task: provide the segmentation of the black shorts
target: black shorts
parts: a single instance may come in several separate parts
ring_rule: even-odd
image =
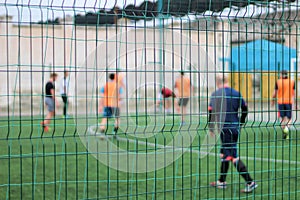
[[[110,118],[114,116],[114,117],[118,117],[120,116],[120,112],[118,107],[104,107],[103,113],[103,117],[108,118]]]
[[[292,115],[292,104],[278,104],[279,114],[281,118],[286,117],[289,119],[291,119]]]
[[[239,129],[238,127],[236,128],[224,128],[221,133],[220,136],[222,144],[221,146],[220,153],[224,156],[220,159],[224,159],[229,161],[233,159],[238,157],[237,149],[237,145],[239,134]]]
[[[187,106],[188,102],[189,102],[189,98],[179,98],[178,105],[179,106]]]

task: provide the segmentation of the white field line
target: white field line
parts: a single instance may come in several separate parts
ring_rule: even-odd
[[[211,152],[210,153],[198,151],[199,150],[191,150],[187,148],[183,147],[180,148],[172,146],[166,146],[159,144],[150,143],[142,141],[138,141],[136,140],[118,137],[117,136],[117,140],[122,141],[133,143],[137,143],[140,145],[147,145],[147,146],[163,148],[168,149],[172,149],[178,151],[184,151],[194,153],[199,155],[200,154],[207,154],[211,156],[219,156],[218,154]],[[267,162],[278,163],[291,164],[295,165],[300,164],[300,161],[284,160],[267,158],[253,157],[249,157],[241,156],[240,158],[244,160],[249,160]]]

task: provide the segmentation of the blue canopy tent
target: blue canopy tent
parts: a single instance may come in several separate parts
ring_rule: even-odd
[[[229,71],[236,72],[240,72],[263,71],[277,71],[283,70],[293,71],[297,69],[291,69],[291,59],[296,57],[296,49],[287,47],[283,45],[269,41],[265,40],[257,40],[255,41],[249,42],[239,46],[232,48],[231,53],[231,63],[229,66]]]
[[[287,70],[291,72],[297,72],[297,67],[295,63],[296,53],[296,49],[290,48],[278,43],[273,42],[265,40],[258,40],[250,42],[231,48],[231,57],[223,60],[223,62],[229,62],[228,69],[231,72],[232,86],[237,89],[249,100],[253,100],[253,92],[255,92],[254,87],[258,88],[261,93],[260,98],[267,101],[272,95],[275,83],[278,77],[278,72],[282,70]],[[259,97],[256,94],[255,98]],[[293,76],[294,73],[290,74]]]

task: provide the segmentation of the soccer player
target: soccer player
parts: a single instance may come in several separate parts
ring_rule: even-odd
[[[288,74],[286,70],[282,70],[280,78],[277,81],[275,85],[275,89],[272,98],[273,98],[272,103],[271,103],[273,107],[277,96],[278,110],[279,108],[279,114],[282,119],[281,121],[281,125],[283,132],[283,139],[289,139],[289,134],[288,136],[289,130],[289,125],[292,115],[292,107],[295,90],[295,84],[293,80],[289,79]]]
[[[60,89],[60,93],[64,104],[63,109],[63,117],[67,118],[69,117],[67,113],[68,102],[69,90],[69,80],[68,75],[69,77],[69,73],[66,69],[64,72],[64,76],[61,80]]]
[[[49,81],[46,83],[45,88],[45,103],[47,107],[48,111],[48,113],[45,118],[45,120],[41,122],[41,126],[42,125],[45,132],[48,132],[49,130],[49,125],[52,118],[55,114],[55,106],[59,107],[59,104],[55,96],[55,84],[54,84],[57,79],[58,75],[56,73],[52,73],[51,72]]]
[[[176,97],[176,96],[171,89],[164,87],[162,87],[160,94],[160,98],[158,99],[161,99],[157,101],[157,105],[159,105],[161,103],[163,104],[165,111],[165,113],[170,114],[172,110],[171,109],[172,103],[172,99],[170,98],[174,97],[172,98]]]
[[[115,74],[111,73],[113,74],[109,74],[109,79],[106,83],[104,87],[102,87],[100,91],[101,95],[99,105],[99,113],[103,111],[103,117],[101,123],[100,130],[102,133],[106,132],[106,126],[108,118],[110,118],[115,117],[114,132],[116,134],[119,128],[120,118],[119,120],[120,115],[120,111],[119,106],[121,98],[121,95],[123,91],[121,87],[120,88],[115,80]]]
[[[211,186],[216,187],[222,189],[226,189],[226,178],[229,167],[231,161],[237,170],[246,182],[246,187],[241,191],[247,193],[253,191],[258,185],[254,182],[247,170],[245,165],[238,156],[237,149],[237,144],[240,131],[240,126],[244,125],[248,112],[247,105],[239,92],[229,87],[227,77],[224,75],[218,75],[216,78],[216,84],[218,89],[213,93],[210,100],[209,111],[209,125],[210,135],[215,138],[215,126],[218,126],[218,130],[220,135],[221,141],[220,157],[221,159],[221,171],[220,176],[217,182],[210,183]],[[238,116],[240,107],[242,111],[241,117]]]
[[[186,114],[186,108],[189,101],[190,95],[191,97],[191,92],[192,88],[190,79],[188,78],[190,77],[185,76],[183,70],[182,72],[181,70],[180,75],[175,81],[175,93],[178,98],[178,105],[177,110],[180,114],[181,112],[181,123],[183,126],[184,122],[185,124],[184,117]]]

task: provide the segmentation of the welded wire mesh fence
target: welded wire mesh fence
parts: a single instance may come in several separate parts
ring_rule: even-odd
[[[35,1],[23,2],[11,0],[0,2],[0,167],[0,199],[188,199],[267,199],[299,199],[299,177],[298,94],[298,81],[299,3],[295,1],[207,1],[201,0],[181,1],[177,0],[139,1]]]

